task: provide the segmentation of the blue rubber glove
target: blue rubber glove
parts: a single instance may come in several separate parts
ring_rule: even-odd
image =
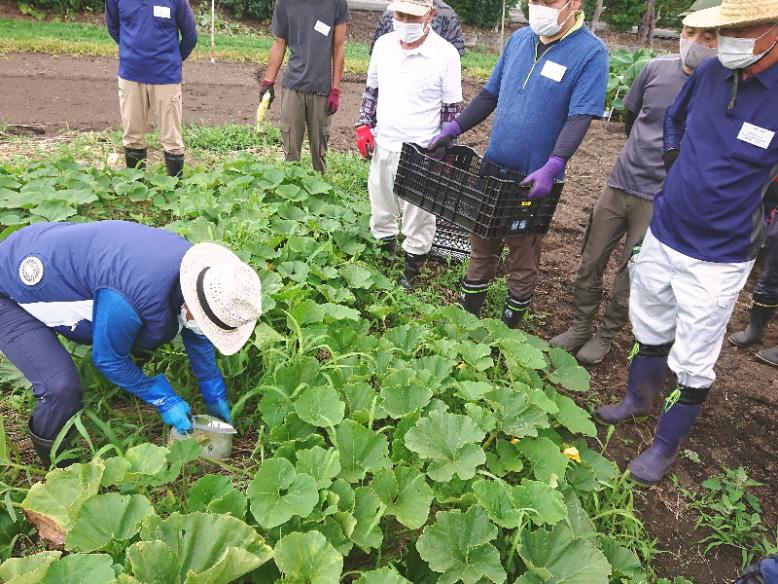
[[[529,198],[545,198],[550,194],[554,186],[556,177],[563,171],[566,165],[566,161],[562,158],[557,156],[551,156],[544,166],[527,176],[520,184],[524,186],[528,185],[532,183],[533,187],[529,194]]]
[[[174,427],[180,434],[190,434],[193,430],[190,411],[190,407],[187,402],[182,400],[160,414],[166,424]]]
[[[231,406],[228,400],[224,399],[214,403],[206,403],[208,413],[212,416],[216,417],[230,424],[233,423],[231,412]]]

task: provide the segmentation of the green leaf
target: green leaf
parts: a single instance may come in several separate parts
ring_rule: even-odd
[[[61,201],[44,201],[30,210],[32,214],[42,217],[48,221],[52,222],[63,221],[77,214],[77,209]]]
[[[425,407],[433,397],[433,391],[425,386],[419,385],[413,376],[411,383],[407,385],[403,384],[396,384],[388,385],[383,387],[380,394],[383,399],[381,403],[382,408],[392,417],[397,419],[419,410]],[[387,384],[391,383],[391,378],[386,379]]]
[[[541,530],[523,532],[518,552],[530,571],[538,575],[543,582],[552,582],[560,584],[608,584],[611,571],[611,566],[601,551],[586,539],[575,537],[569,528],[563,524],[559,524],[551,531]]]
[[[343,558],[320,532],[312,531],[305,533],[293,533],[284,537],[276,544],[274,552],[274,559],[277,566],[284,574],[284,582],[290,584],[339,584],[343,566]]]
[[[309,475],[296,473],[292,463],[283,458],[266,460],[250,483],[246,493],[249,499],[251,512],[257,521],[263,528],[268,529],[284,524],[294,516],[307,517],[319,501],[318,491],[315,479]]]
[[[297,451],[296,471],[312,476],[316,481],[318,489],[324,489],[330,487],[333,481],[341,472],[340,455],[338,451],[333,449],[326,449],[316,446],[310,449]]]
[[[36,484],[31,487],[21,505],[31,522],[37,527],[40,537],[58,546],[63,545],[68,531],[72,528],[85,501],[97,494],[104,469],[104,463],[98,459],[88,464],[74,464],[64,469],[54,469],[47,474],[45,482]]]
[[[458,350],[464,361],[472,366],[477,371],[484,371],[492,367],[494,363],[491,357],[492,348],[488,345],[466,341],[459,343]]]
[[[434,494],[432,489],[427,483],[424,475],[414,468],[400,466],[393,469],[382,470],[375,474],[370,486],[386,506],[386,514],[395,516],[399,522],[410,529],[419,529],[426,524]]]
[[[237,579],[262,565],[272,557],[272,551],[254,529],[234,517],[207,513],[196,513],[185,515],[175,513],[165,520],[153,515],[145,521],[141,530],[142,541],[135,544],[128,549],[127,555],[135,576],[145,584],[146,579],[139,577],[139,571],[154,576],[172,568],[174,559],[178,561],[180,567],[178,580],[151,580],[156,584],[179,582],[186,584],[225,584]],[[159,542],[147,548],[154,541]]]
[[[356,580],[354,584],[412,584],[410,581],[400,575],[394,568],[389,567],[385,567],[378,570],[375,570],[362,573],[361,577]]]
[[[368,471],[374,471],[392,466],[388,456],[388,444],[385,436],[363,426],[355,421],[346,419],[336,428],[336,445],[339,452],[342,470],[339,476],[350,482],[357,482],[363,479]]]
[[[459,396],[467,401],[475,401],[479,400],[494,389],[494,385],[488,382],[476,381],[462,381],[457,384],[457,392]]]
[[[300,419],[315,426],[327,428],[336,426],[343,420],[345,409],[345,403],[341,400],[337,390],[328,386],[319,386],[306,389],[295,402],[295,410]]]
[[[535,511],[529,514],[529,518],[537,525],[554,525],[567,518],[568,513],[562,493],[547,484],[530,480],[524,479],[520,486],[513,487],[512,498],[517,508],[529,508]]]
[[[163,541],[156,540],[152,541],[139,541],[127,549],[126,558],[136,578],[144,584],[159,584],[180,583],[181,562],[177,554]]]
[[[426,527],[417,542],[416,547],[422,559],[428,563],[431,569],[442,574],[438,580],[439,584],[453,584],[460,581],[466,584],[477,584],[488,581],[498,584],[505,582],[507,576],[502,566],[498,550],[490,543],[497,535],[497,528],[490,523],[484,510],[474,505],[464,514],[458,510],[437,513],[435,523]]]
[[[422,418],[405,434],[405,445],[423,459],[431,461],[427,472],[433,480],[441,482],[449,481],[456,473],[463,481],[473,477],[477,468],[485,462],[485,454],[478,442],[484,439],[484,434],[474,421],[465,416],[441,412],[436,412]]]
[[[95,496],[87,500],[81,508],[75,524],[68,534],[65,544],[66,549],[85,553],[106,549],[113,541],[130,540],[140,531],[141,524],[146,518],[154,513],[154,509],[150,501],[143,495],[121,495],[117,493],[109,493]]]
[[[575,434],[581,434],[592,437],[597,436],[597,430],[588,413],[577,405],[571,398],[557,393],[552,396],[559,410],[556,416],[559,423]]]
[[[530,461],[530,465],[536,478],[541,482],[550,483],[558,479],[560,480],[564,479],[567,466],[568,460],[553,441],[545,437],[538,438],[527,438],[519,442],[518,446],[518,450]]]
[[[372,489],[365,487],[360,487],[355,490],[355,503],[353,515],[356,520],[350,539],[363,550],[366,551],[380,547],[383,540],[383,534],[380,529],[379,523],[386,509],[385,505]]]
[[[12,558],[4,562],[0,567],[0,580],[6,584],[36,584],[44,582],[46,574],[53,563],[61,556],[61,552],[57,551],[44,551],[31,556],[16,558]]]
[[[107,554],[71,554],[52,563],[46,575],[46,584],[109,584],[113,582],[116,576],[113,567],[113,559]]]
[[[422,326],[415,323],[410,323],[390,330],[385,333],[383,338],[398,348],[404,353],[408,355],[413,354],[424,339],[428,336],[429,331]]]
[[[514,529],[520,526],[523,517],[528,512],[518,509],[514,502],[512,488],[502,480],[479,480],[473,483],[472,487],[479,504],[483,507],[491,520],[499,526],[508,529]]]
[[[610,537],[602,537],[599,542],[600,548],[612,567],[613,576],[617,578],[621,578],[636,582],[645,582],[647,578],[646,573],[642,566],[638,555],[633,551],[619,545],[615,539]]]
[[[357,289],[369,289],[372,285],[372,273],[368,270],[351,262],[342,266],[339,270],[341,275],[352,290]]]
[[[578,363],[574,357],[562,349],[558,348],[554,348],[549,351],[549,355],[555,369],[547,376],[550,381],[572,391],[588,391],[590,387],[590,374],[582,367]]]
[[[505,440],[500,439],[495,443],[495,452],[487,452],[486,456],[487,460],[486,464],[489,471],[499,477],[503,477],[512,472],[520,472],[523,468],[523,463],[517,446],[512,444]]]
[[[245,518],[247,498],[242,492],[235,489],[230,478],[222,475],[205,475],[196,481],[189,491],[187,510],[189,512],[205,511],[213,513],[229,514],[241,520]]]
[[[531,396],[529,392],[516,388],[500,388],[487,395],[486,399],[494,411],[505,433],[516,438],[533,437],[538,435],[538,430],[550,427],[547,413],[530,401]]]

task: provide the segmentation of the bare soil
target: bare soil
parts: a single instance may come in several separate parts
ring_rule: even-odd
[[[682,457],[673,468],[681,487],[696,490],[704,479],[726,467],[743,466],[752,478],[766,484],[758,493],[765,507],[765,522],[774,527],[778,518],[773,503],[778,492],[778,465],[773,449],[778,433],[773,404],[778,387],[776,370],[753,360],[753,350],[738,349],[725,344],[717,368],[719,379],[686,447],[698,454],[701,464]],[[50,136],[66,129],[93,130],[118,129],[120,124],[115,73],[116,62],[112,59],[19,54],[12,54],[0,59],[0,119],[9,124],[31,126]],[[547,339],[566,329],[571,319],[572,287],[585,225],[625,139],[621,124],[597,121],[570,166],[568,183],[544,246],[542,276],[534,306],[540,316],[536,333]],[[685,575],[698,583],[732,582],[740,566],[739,553],[727,549],[706,555],[696,542],[706,534],[693,529],[694,517],[685,509],[683,497],[669,479],[654,489],[636,491],[638,512],[661,549],[669,551],[656,559],[656,568],[661,576]],[[253,123],[257,101],[253,66],[237,64],[193,62],[186,65],[184,93],[185,121],[189,124]],[[632,340],[628,330],[617,336],[611,353],[602,364],[592,367],[592,400],[607,402],[622,395],[626,380],[626,359]],[[356,118],[363,86],[362,80],[351,80],[343,84],[341,110],[333,117],[332,148],[353,151],[353,125]],[[648,422],[618,428],[606,451],[622,467],[650,442],[655,418]],[[752,277],[730,323],[730,331],[739,330],[746,324]],[[379,15],[366,12],[366,22],[356,18],[350,34],[363,41]],[[490,128],[487,123],[465,135],[466,142],[483,152]],[[766,335],[765,346],[778,344],[778,331],[774,326]],[[465,81],[466,100],[481,88],[478,83]],[[278,122],[278,103],[269,112],[270,122]]]

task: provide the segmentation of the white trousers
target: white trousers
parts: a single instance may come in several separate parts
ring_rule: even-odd
[[[370,227],[372,235],[379,240],[398,235],[401,221],[404,238],[403,248],[406,252],[416,255],[426,254],[430,251],[436,230],[435,216],[397,197],[394,193],[394,184],[401,154],[376,146],[371,163],[368,180],[368,188],[371,205]]]
[[[640,251],[629,264],[631,282],[629,312],[634,334],[639,343],[650,345],[661,345],[675,341],[668,358],[669,367],[676,375],[680,384],[695,388],[709,388],[716,378],[713,368],[720,353],[727,325],[739,295],[754,265],[754,261],[739,263],[717,263],[701,261],[685,255],[659,242],[649,229]]]

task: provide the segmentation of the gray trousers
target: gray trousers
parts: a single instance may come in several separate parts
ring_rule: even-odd
[[[286,161],[298,161],[300,157],[306,129],[308,133],[313,168],[322,174],[326,173],[326,158],[331,122],[331,117],[327,115],[327,97],[311,93],[302,93],[284,87],[282,95],[281,112],[281,125],[285,157]]]
[[[624,236],[624,241],[621,251],[619,264],[614,281],[612,297],[605,314],[604,325],[613,334],[628,322],[630,285],[629,274],[625,265],[631,254],[633,247],[644,238],[651,220],[653,208],[653,201],[634,196],[622,190],[606,186],[598,202],[593,210],[585,236],[581,257],[576,276],[575,287],[597,293],[601,293],[603,286],[603,276],[612,252]],[[596,305],[590,308],[597,311]]]

